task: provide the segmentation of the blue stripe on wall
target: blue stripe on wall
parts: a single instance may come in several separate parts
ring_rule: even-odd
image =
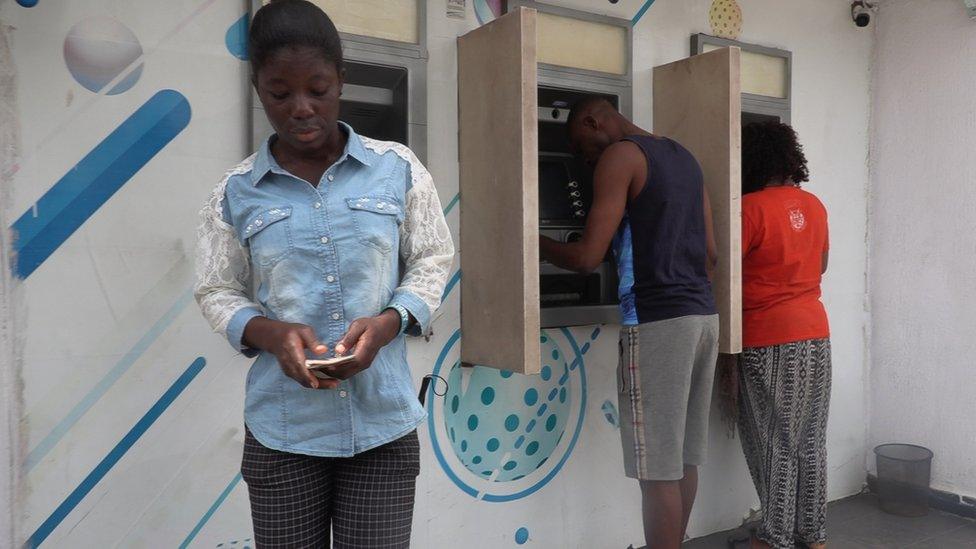
[[[34,468],[57,444],[67,433],[84,415],[139,358],[179,315],[192,299],[192,291],[186,290],[163,316],[133,346],[72,409],[29,453],[26,458],[25,467],[28,472]]]
[[[237,485],[241,482],[242,478],[241,473],[237,473],[231,481],[217,498],[179,547],[179,549],[186,549],[195,538]]]
[[[443,213],[446,215],[458,204],[461,194],[457,193],[448,204],[444,209]]]
[[[460,282],[461,276],[461,270],[458,270],[452,277],[447,284],[444,291],[442,298],[442,302],[446,301],[451,292],[456,285]]]
[[[17,236],[14,247],[17,254],[16,276],[27,278],[64,242],[138,171],[188,125],[191,115],[190,105],[183,95],[173,90],[162,90],[154,95],[90,152],[37,201],[36,207],[24,213],[12,226]]]
[[[38,528],[25,543],[26,548],[38,547],[60,524],[136,443],[204,368],[206,361],[203,357],[198,357],[118,443]]]
[[[644,16],[654,2],[656,0],[647,0],[635,15],[631,22],[632,26],[636,25]]]

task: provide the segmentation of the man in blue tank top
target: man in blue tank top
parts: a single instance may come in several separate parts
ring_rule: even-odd
[[[558,266],[585,274],[598,267],[612,244],[619,273],[622,322],[617,383],[625,474],[639,480],[642,493],[644,530],[648,548],[677,549],[683,539],[697,490],[698,466],[703,463],[707,445],[708,418],[718,345],[718,320],[710,279],[716,256],[710,208],[700,166],[690,152],[675,141],[648,133],[625,118],[604,98],[588,98],[573,106],[567,123],[572,150],[594,167],[593,200],[581,240],[567,244],[540,236],[540,256]]]

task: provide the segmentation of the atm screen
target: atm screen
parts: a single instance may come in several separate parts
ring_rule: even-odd
[[[572,227],[581,226],[585,223],[585,216],[591,200],[589,194],[582,184],[573,178],[566,160],[561,159],[540,159],[539,166],[539,217],[541,226],[568,226]]]

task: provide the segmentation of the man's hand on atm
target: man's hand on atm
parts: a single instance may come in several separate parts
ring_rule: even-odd
[[[582,240],[574,242],[561,242],[540,234],[539,244],[540,248],[540,257],[558,267],[568,270],[585,274],[592,272],[602,260],[602,256],[594,263],[586,259],[586,249]]]

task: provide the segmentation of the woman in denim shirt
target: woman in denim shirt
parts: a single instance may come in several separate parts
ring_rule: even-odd
[[[256,542],[259,546],[324,547],[332,537],[335,547],[408,547],[420,450],[415,428],[426,415],[417,400],[406,357],[404,334],[425,334],[451,269],[454,248],[430,174],[405,145],[364,138],[338,119],[344,73],[340,38],[328,15],[306,0],[277,0],[257,10],[250,27],[249,50],[253,83],[275,132],[259,150],[226,174],[203,209],[198,245],[196,298],[207,321],[244,355],[257,358],[246,377],[245,440],[242,474],[248,486]],[[327,370],[334,379],[318,379],[307,370],[304,360],[330,354],[329,344],[337,355],[353,355],[352,362]]]

